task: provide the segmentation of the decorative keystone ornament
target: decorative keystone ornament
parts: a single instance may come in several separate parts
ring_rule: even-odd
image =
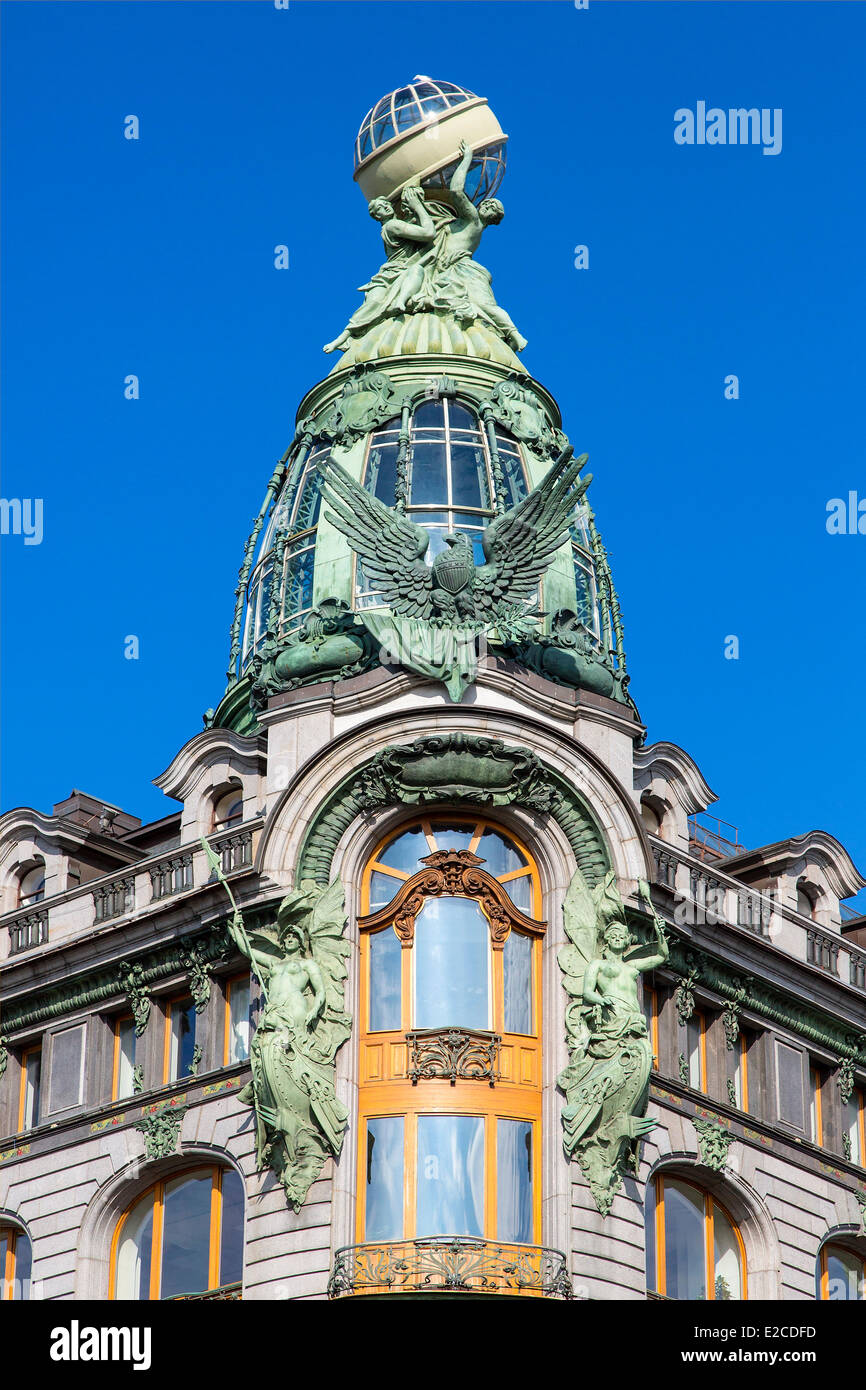
[[[133,1126],[145,1135],[145,1155],[148,1160],[156,1160],[171,1156],[176,1150],[184,1115],[189,1107],[185,1104],[172,1102],[166,1103],[159,1103],[142,1111],[142,1118]]]
[[[727,1127],[713,1120],[694,1117],[692,1122],[697,1134],[700,1160],[703,1165],[717,1172],[723,1171],[727,1162],[728,1151],[735,1137]]]
[[[638,888],[654,925],[654,942],[637,945],[626,924],[624,908],[612,869],[594,891],[588,888],[581,871],[575,871],[563,907],[565,931],[570,943],[559,952],[558,960],[569,1002],[566,1012],[566,1039],[570,1061],[557,1080],[567,1099],[562,1115],[566,1156],[577,1159],[599,1211],[606,1216],[627,1172],[636,1172],[640,1139],[657,1123],[646,1115],[653,1050],[638,995],[639,975],[665,963],[669,953],[662,922],[652,906],[648,884],[642,880]]]
[[[347,448],[366,435],[401,413],[402,399],[390,377],[382,370],[362,365],[356,367],[338,399],[311,424],[313,437],[323,438]]]

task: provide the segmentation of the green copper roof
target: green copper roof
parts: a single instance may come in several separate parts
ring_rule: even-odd
[[[478,319],[466,327],[451,315],[438,315],[434,313],[419,313],[385,319],[373,327],[361,338],[353,339],[347,351],[342,354],[329,376],[348,366],[401,355],[432,354],[474,357],[520,371],[525,370],[518,357],[498,333]]]

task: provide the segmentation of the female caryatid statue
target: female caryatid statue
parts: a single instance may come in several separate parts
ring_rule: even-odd
[[[329,1155],[339,1155],[349,1111],[335,1095],[335,1054],[351,1032],[351,1020],[343,1010],[345,958],[351,948],[342,936],[345,918],[342,884],[337,880],[327,889],[307,880],[283,899],[277,911],[275,926],[246,930],[238,909],[228,923],[230,935],[262,981],[265,1006],[249,1050],[253,1078],[238,1097],[255,1110],[258,1166],[270,1165],[283,1185],[288,1203],[297,1211]]]
[[[639,890],[654,920],[655,941],[647,945],[636,944],[627,926],[613,871],[591,892],[578,869],[569,888],[564,905],[565,930],[570,942],[558,955],[565,988],[571,999],[566,1018],[570,1063],[557,1080],[568,1101],[563,1110],[564,1144],[568,1158],[577,1157],[599,1211],[607,1214],[627,1168],[636,1166],[638,1140],[655,1126],[646,1115],[653,1052],[638,995],[639,974],[662,964],[669,956],[662,921],[651,906],[648,885],[642,880]]]
[[[404,218],[398,218],[388,198],[380,197],[370,202],[368,209],[371,216],[382,224],[382,237],[388,259],[368,283],[358,288],[366,295],[364,301],[337,339],[325,345],[324,352],[346,351],[353,337],[360,337],[381,320],[411,311],[411,302],[422,286],[426,262],[431,257],[441,218],[434,219],[424,202],[424,195],[419,187],[412,185],[405,189],[402,200]]]

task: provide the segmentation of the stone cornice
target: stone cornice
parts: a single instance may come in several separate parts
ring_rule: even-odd
[[[783,872],[810,856],[818,860],[827,877],[828,884],[836,897],[844,899],[866,886],[866,882],[843,845],[833,835],[821,830],[813,830],[802,835],[749,850],[735,857],[717,861],[722,871],[739,877],[762,868]]]
[[[184,745],[167,768],[152,781],[166,794],[177,800],[185,800],[193,786],[199,771],[221,757],[227,760],[239,761],[247,772],[264,772],[266,768],[266,754],[264,741],[258,736],[245,736],[225,728],[210,728],[198,734]]]
[[[688,815],[706,810],[707,806],[716,801],[717,797],[705,780],[700,770],[688,753],[672,742],[662,741],[635,750],[634,764],[636,773],[658,767],[663,770],[664,780],[674,783],[680,791],[682,804]]]

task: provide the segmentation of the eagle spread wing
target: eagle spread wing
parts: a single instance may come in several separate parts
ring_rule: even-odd
[[[389,508],[365,490],[331,457],[319,465],[323,477],[322,492],[334,511],[326,511],[325,516],[346,538],[361,560],[366,577],[395,614],[424,618],[432,616],[432,580],[430,567],[422,560],[429,543],[429,533],[398,512]]]
[[[475,571],[474,596],[480,612],[493,615],[502,602],[522,603],[529,599],[556,551],[568,540],[570,523],[576,506],[592,479],[591,473],[575,487],[580,472],[587,460],[587,454],[574,459],[569,447],[553,464],[542,481],[528,496],[490,524],[483,534],[483,547],[487,563]]]

